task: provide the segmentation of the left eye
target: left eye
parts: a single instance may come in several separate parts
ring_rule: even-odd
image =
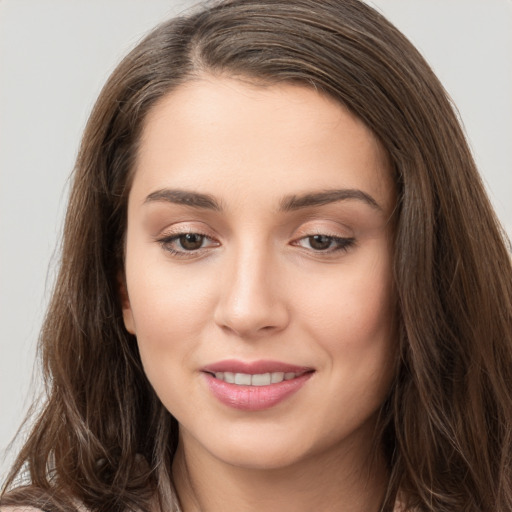
[[[298,246],[318,252],[333,252],[339,250],[346,250],[354,244],[355,240],[352,238],[344,238],[318,234],[316,235],[311,235],[299,239],[296,243]]]

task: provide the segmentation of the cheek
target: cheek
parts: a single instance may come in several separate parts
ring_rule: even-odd
[[[138,256],[136,248],[132,248],[131,257],[126,260],[126,275],[130,308],[130,314],[133,319],[133,329],[136,336],[143,364],[150,381],[159,374],[158,369],[175,367],[187,361],[187,354],[193,351],[203,325],[202,320],[205,316],[205,311],[208,306],[208,301],[204,295],[204,290],[198,289],[199,282],[187,279],[186,273],[172,270],[168,262],[159,258],[149,258],[146,252],[144,259]]]
[[[208,296],[210,292],[201,280],[200,272],[192,272],[187,264],[182,266],[168,260],[159,245],[155,243],[149,244],[144,234],[137,232],[134,227],[134,234],[128,233],[126,268],[126,278],[130,305],[137,336],[151,343],[169,342],[169,336],[174,332],[190,330],[199,326],[203,311],[208,303]]]
[[[395,302],[390,270],[390,260],[379,256],[361,260],[355,265],[340,266],[337,276],[325,281],[323,290],[313,286],[307,288],[313,291],[306,299],[309,305],[302,317],[302,330],[307,330],[310,336],[326,356],[324,360],[325,391],[334,397],[329,407],[345,412],[350,410],[356,423],[378,409],[389,392],[394,373],[396,352]],[[334,415],[334,423],[340,420],[335,412],[326,411],[325,415]]]
[[[165,273],[159,272],[153,267],[148,270],[138,273],[136,279],[131,283],[130,296],[139,351],[144,370],[150,383],[164,405],[175,414],[185,407],[188,394],[183,394],[183,386],[188,385],[183,377],[184,373],[193,369],[194,354],[198,347],[202,327],[200,321],[204,314],[204,301],[198,298],[193,286],[187,286],[171,278],[167,278]]]
[[[376,350],[384,344],[389,344],[394,337],[394,293],[387,259],[372,259],[365,265],[347,265],[329,280],[325,280],[322,288],[313,285],[307,286],[308,294],[304,298],[306,315],[304,319],[318,339],[332,352],[345,351],[350,354],[372,349]]]
[[[185,381],[189,376],[194,375],[200,362],[199,356],[205,352],[205,341],[212,340],[214,307],[216,302],[220,285],[217,272],[212,272],[207,262],[179,265],[164,258],[155,251],[142,250],[137,254],[135,243],[126,262],[126,275],[130,303],[141,360],[146,374],[156,392],[167,408],[176,414],[189,399],[189,395],[198,384],[195,380]],[[183,385],[188,385],[189,393],[183,393]]]
[[[329,294],[330,300],[326,301],[319,293],[315,298],[315,314],[310,316],[310,333],[327,356],[324,367],[326,379],[324,389],[333,398],[325,412],[326,417],[332,417],[334,426],[345,420],[353,425],[361,423],[379,409],[389,392],[394,375],[397,343],[393,287],[387,272],[375,265],[372,270],[360,273],[354,271],[350,276],[346,276],[338,287],[332,287]],[[344,419],[339,417],[339,412],[331,411],[341,411]]]

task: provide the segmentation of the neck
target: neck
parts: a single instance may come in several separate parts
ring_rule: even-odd
[[[322,454],[317,454],[286,467],[270,468],[254,468],[235,466],[212,457],[198,456],[192,443],[181,440],[173,464],[174,483],[181,503],[182,512],[223,512],[227,510],[236,510],[242,512],[254,512],[264,510],[268,512],[309,512],[313,510],[344,512],[378,512],[384,497],[388,475],[382,455],[367,451],[362,458],[360,449],[350,449],[331,450]]]

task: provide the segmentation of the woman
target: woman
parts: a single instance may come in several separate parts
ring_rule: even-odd
[[[41,337],[49,398],[7,480],[1,507],[33,506],[43,510],[180,510],[184,512],[225,510],[454,511],[507,511],[512,510],[511,425],[512,415],[512,270],[505,240],[484,191],[453,109],[436,77],[410,43],[374,10],[356,0],[286,2],[233,0],[161,25],[124,59],[106,84],[88,123],[77,162],[65,229],[61,271]]]

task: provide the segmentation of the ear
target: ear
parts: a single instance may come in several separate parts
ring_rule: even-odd
[[[119,272],[117,277],[118,291],[123,313],[123,319],[126,330],[131,334],[135,335],[135,325],[131,305],[128,294],[126,281],[125,276],[123,272]]]

